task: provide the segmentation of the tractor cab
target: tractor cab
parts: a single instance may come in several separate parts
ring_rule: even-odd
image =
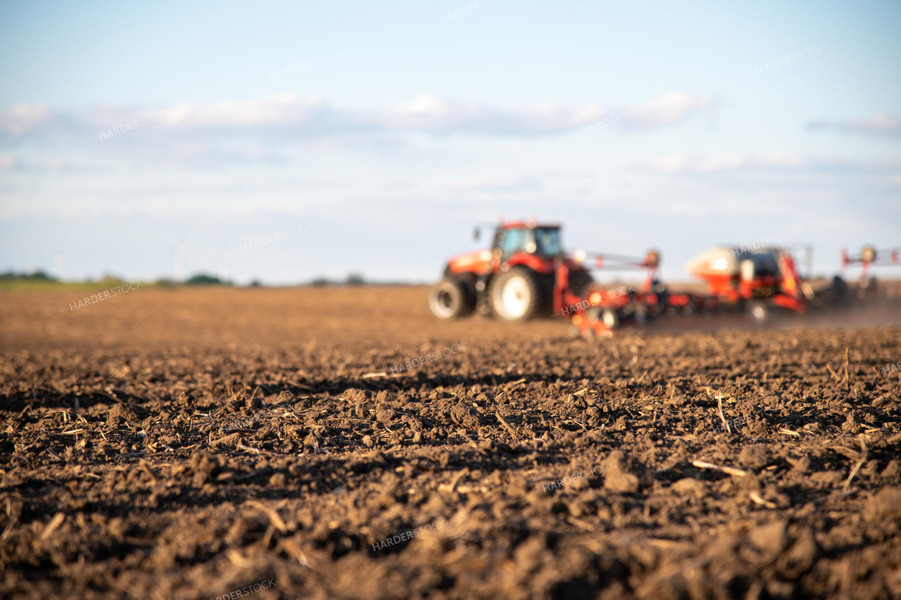
[[[501,261],[506,261],[520,253],[531,255],[550,260],[554,259],[562,253],[559,226],[522,226],[518,223],[508,225],[499,226],[495,233],[492,249],[501,253]]]

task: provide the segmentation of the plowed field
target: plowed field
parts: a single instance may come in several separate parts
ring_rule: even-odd
[[[887,598],[901,596],[901,331],[898,316],[866,326],[627,333],[598,343],[572,338],[561,319],[514,326],[479,318],[439,324],[427,313],[424,288],[140,290],[70,311],[78,292],[25,292],[0,294],[0,597],[9,598],[627,598]]]

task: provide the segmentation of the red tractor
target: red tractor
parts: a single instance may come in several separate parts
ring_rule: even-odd
[[[564,264],[568,273],[566,287],[581,297],[586,295],[593,282],[587,270],[571,258],[565,256],[562,249],[559,224],[537,224],[534,220],[499,223],[496,227],[491,249],[470,252],[451,258],[444,271],[444,276],[430,291],[429,304],[432,314],[441,319],[451,319],[469,315],[476,311],[483,315],[495,315],[507,321],[524,321],[543,311],[548,311],[553,307],[558,268]],[[476,228],[475,240],[479,239],[480,229]]]
[[[624,323],[641,326],[649,321],[667,317],[695,315],[750,315],[760,324],[774,311],[804,314],[808,308],[840,307],[847,303],[848,286],[837,276],[829,287],[815,292],[811,285],[800,277],[792,254],[780,247],[765,247],[754,250],[721,246],[707,250],[689,263],[688,271],[707,282],[709,292],[701,294],[671,290],[657,279],[656,272],[660,264],[660,253],[651,249],[644,258],[581,252],[569,258],[562,252],[559,225],[537,224],[531,220],[503,223],[497,225],[491,248],[459,255],[448,262],[443,278],[431,289],[428,306],[437,318],[448,319],[469,315],[476,311],[510,321],[524,321],[544,310],[553,310],[554,314],[570,318],[576,332],[587,337],[609,336]],[[606,291],[595,285],[589,273],[590,269],[643,269],[647,271],[646,281],[638,290],[629,285]],[[843,254],[843,264],[862,263],[864,282],[868,266],[878,264],[899,264],[900,249],[877,251],[866,247],[859,258]],[[875,285],[862,286],[875,291]]]

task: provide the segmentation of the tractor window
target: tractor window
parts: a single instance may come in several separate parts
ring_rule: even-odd
[[[554,257],[561,253],[559,229],[507,229],[502,232],[497,246],[501,249],[502,256],[506,259],[515,254],[521,252],[546,257]]]
[[[506,258],[522,250],[526,242],[526,230],[520,229],[507,229],[504,233],[500,246],[503,258]]]
[[[503,238],[506,231],[500,227],[496,229],[494,236],[491,248],[500,248],[502,243]]]
[[[551,257],[556,256],[561,253],[560,234],[559,229],[535,229],[534,233],[537,246],[537,254],[547,257]]]

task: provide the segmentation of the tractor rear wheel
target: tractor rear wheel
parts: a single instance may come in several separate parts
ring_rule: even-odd
[[[503,320],[519,322],[525,321],[532,317],[543,303],[542,288],[536,274],[532,271],[523,267],[515,267],[493,278],[489,288],[489,299],[494,313]]]
[[[466,283],[454,277],[446,276],[433,286],[429,295],[429,307],[433,315],[440,319],[451,319],[466,316],[472,313],[475,307],[475,300]]]

